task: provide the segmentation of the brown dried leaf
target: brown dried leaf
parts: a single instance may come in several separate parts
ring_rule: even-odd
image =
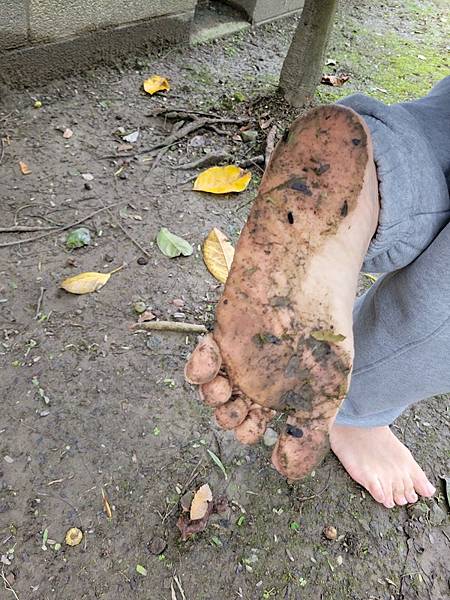
[[[218,228],[213,228],[208,235],[203,246],[203,255],[204,261],[209,271],[216,279],[222,283],[226,282],[234,256],[234,248],[225,235]]]
[[[335,87],[340,87],[349,80],[349,75],[343,74],[339,75],[323,75],[321,79],[321,83],[327,85],[329,85]]]
[[[155,319],[156,317],[150,310],[146,310],[139,316],[138,321],[138,323],[147,322]]]
[[[31,171],[27,164],[25,162],[19,161],[19,166],[20,170],[23,175],[27,175],[31,173]]]
[[[191,506],[190,511],[190,518],[192,521],[202,519],[208,511],[209,504],[211,504],[213,499],[211,490],[208,484],[203,484],[205,485],[201,486],[194,496]]]

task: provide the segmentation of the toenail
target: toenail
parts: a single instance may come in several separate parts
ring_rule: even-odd
[[[436,488],[430,483],[427,484],[427,489],[430,494],[434,494],[436,490]]]
[[[288,425],[286,429],[286,433],[296,438],[300,438],[303,437],[304,434],[302,429],[296,427],[291,425]]]

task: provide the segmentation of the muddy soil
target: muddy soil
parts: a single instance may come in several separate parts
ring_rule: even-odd
[[[143,301],[158,318],[210,325],[221,286],[206,270],[199,247],[212,227],[219,227],[235,243],[261,175],[261,166],[252,163],[253,181],[246,193],[220,197],[192,192],[192,171],[173,170],[174,166],[203,155],[205,151],[225,150],[242,161],[264,154],[266,134],[274,124],[280,136],[291,116],[272,90],[296,22],[292,19],[191,49],[165,49],[157,56],[130,58],[129,64],[98,70],[41,87],[33,81],[25,92],[4,91],[0,112],[0,134],[4,141],[0,171],[1,226],[62,227],[103,209],[83,223],[91,231],[91,245],[70,252],[65,246],[66,232],[39,231],[0,233],[0,346],[2,406],[0,414],[0,547],[1,563],[0,599],[75,600],[87,599],[188,600],[236,599],[411,600],[444,600],[450,593],[450,525],[442,478],[450,475],[450,447],[448,398],[433,398],[411,409],[395,424],[395,432],[410,448],[438,488],[435,499],[406,508],[384,510],[347,476],[332,454],[307,480],[290,485],[271,468],[268,447],[243,447],[211,422],[209,411],[198,402],[194,389],[183,381],[184,361],[197,342],[195,334],[132,332],[129,326],[137,320],[134,303]],[[156,107],[180,106],[243,119],[243,123],[222,125],[226,133],[202,129],[171,148],[157,163],[138,153],[168,135],[173,122],[165,118],[148,116]],[[212,518],[206,531],[183,543],[176,527],[180,496],[208,481],[215,497],[226,495],[228,511]],[[413,33],[413,16],[394,2],[385,2],[382,12],[347,1],[340,12],[335,43],[346,42],[348,16],[377,33],[385,20]],[[85,271],[108,271],[126,263],[98,293],[75,297],[58,288],[63,278]],[[170,259],[161,254],[153,240],[162,225],[188,240],[196,248],[193,256]],[[155,72],[169,76],[173,88],[169,95],[150,98],[141,91],[142,79]],[[139,129],[140,137],[127,158],[104,158],[119,153],[118,127],[128,133]],[[84,532],[81,544],[71,547],[64,543],[65,532],[73,526]],[[257,131],[256,140],[242,143],[237,135],[241,126]],[[338,539],[328,541],[322,534],[325,525],[335,526]],[[108,519],[102,503],[102,489],[109,499],[113,518]],[[208,449],[221,459],[227,476],[213,463]],[[1,247],[7,243],[43,235],[38,241]],[[25,161],[32,173],[23,176],[18,161]],[[68,140],[62,135],[68,127],[74,132]]]

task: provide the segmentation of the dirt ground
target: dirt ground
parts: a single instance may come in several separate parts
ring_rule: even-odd
[[[175,166],[213,151],[225,150],[242,161],[264,154],[266,135],[275,123],[280,136],[291,115],[273,91],[295,22],[292,18],[191,49],[164,48],[158,56],[133,57],[125,64],[100,69],[41,87],[32,81],[24,92],[4,91],[0,109],[0,131],[4,150],[0,168],[1,226],[66,226],[102,209],[83,223],[91,231],[91,245],[70,252],[65,245],[67,231],[0,232],[0,344],[2,408],[0,415],[0,599],[207,600],[217,599],[444,600],[450,591],[450,524],[442,478],[450,475],[449,399],[433,398],[409,410],[394,427],[397,435],[408,445],[438,488],[435,499],[411,507],[384,510],[351,481],[332,454],[306,481],[289,485],[270,466],[270,448],[239,446],[227,432],[219,431],[183,376],[184,361],[197,342],[194,334],[132,332],[129,326],[137,320],[134,304],[141,300],[158,318],[210,325],[221,286],[205,269],[199,247],[212,227],[219,227],[235,243],[260,178],[262,167],[252,164],[253,180],[246,193],[218,197],[191,191],[194,170],[173,170]],[[409,81],[411,98],[444,75],[448,27],[443,3],[386,1],[380,10],[362,2],[343,2],[329,52],[338,65],[327,68],[352,74],[348,87],[337,90],[320,87],[319,100],[359,90],[393,101],[404,97]],[[169,134],[170,119],[148,116],[157,106],[188,107],[244,120],[242,124],[222,124],[228,134],[202,129],[175,145],[155,164],[153,155],[137,154]],[[206,531],[183,543],[176,527],[181,494],[208,482],[215,497],[226,495],[228,511],[212,518]],[[108,271],[127,263],[98,293],[75,297],[58,288],[63,278],[85,271]],[[162,225],[188,240],[196,248],[193,256],[170,259],[162,255],[153,240]],[[167,97],[144,95],[141,80],[155,72],[168,76],[173,87]],[[129,158],[114,158],[121,143],[115,131],[141,131]],[[70,527],[80,527],[84,536],[80,546],[68,547],[63,539]],[[380,43],[363,58],[358,50],[365,43],[358,31]],[[241,142],[237,133],[242,125],[258,132],[255,141]],[[399,59],[407,55],[418,66],[401,73]],[[329,542],[322,533],[325,524],[337,528],[337,539]],[[109,520],[102,504],[102,488],[113,509]],[[228,477],[213,463],[208,449],[220,457]],[[39,241],[1,246],[45,234]],[[32,173],[22,175],[18,161],[25,161]],[[392,43],[392,31],[403,45],[404,54]],[[70,140],[62,137],[66,127],[74,131]],[[146,569],[146,576],[136,571],[138,564]]]

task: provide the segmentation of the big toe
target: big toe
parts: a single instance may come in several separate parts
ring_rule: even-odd
[[[185,366],[184,374],[187,382],[194,384],[204,384],[213,380],[217,375],[221,367],[222,361],[220,350],[217,344],[210,333],[202,339],[193,352]]]
[[[436,489],[428,479],[423,471],[420,469],[413,477],[413,483],[415,491],[420,495],[425,497],[429,497],[433,496],[436,491]]]

